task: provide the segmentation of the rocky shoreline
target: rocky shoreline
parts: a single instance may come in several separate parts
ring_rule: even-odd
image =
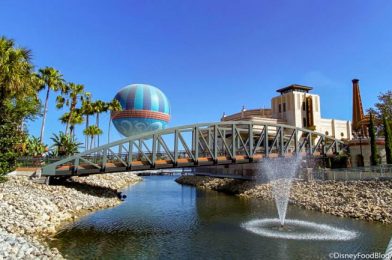
[[[307,209],[314,210],[342,217],[348,217],[370,221],[377,221],[388,224],[392,223],[392,180],[352,181],[311,181],[307,182],[300,180],[295,180],[291,189],[290,198],[290,203]],[[202,176],[182,176],[175,181],[181,184],[190,185],[202,188],[224,192],[237,195],[243,198],[256,198],[269,200],[273,200],[271,193],[271,185],[267,183],[259,183],[247,181],[228,179],[221,179]]]
[[[34,183],[24,176],[10,176],[6,182],[0,184],[0,259],[64,259],[56,248],[49,248],[44,239],[55,234],[64,224],[90,212],[97,210],[115,206],[121,202],[118,198],[118,190],[140,181],[141,178],[132,173],[113,173],[102,175],[93,175],[86,177],[72,177],[71,181],[58,185],[46,185]]]

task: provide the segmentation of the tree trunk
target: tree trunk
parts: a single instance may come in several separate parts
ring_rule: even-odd
[[[108,143],[110,143],[110,136],[111,122],[112,121],[110,117],[109,121],[108,132]]]
[[[93,142],[94,138],[93,134],[91,137],[90,149],[92,149]]]
[[[47,90],[45,103],[44,108],[44,110],[42,122],[40,134],[40,140],[42,144],[43,142],[44,132],[46,120],[47,110],[48,100],[49,98],[50,88],[51,87],[47,86],[48,89]]]
[[[373,115],[371,113],[370,115],[369,129],[370,141],[371,154],[370,161],[372,166],[374,166],[378,165],[378,156],[376,140],[376,135],[374,127]]]
[[[384,139],[385,144],[386,160],[387,164],[392,164],[392,134],[391,129],[389,123],[389,121],[384,115],[383,119],[384,129],[384,133],[385,141]]]
[[[87,129],[89,125],[89,116],[90,115],[86,114],[86,125],[85,129]],[[86,135],[85,138],[85,149],[88,150],[88,135]]]
[[[5,122],[4,113],[6,113],[6,87],[4,86],[0,86],[1,91],[0,94],[0,125],[2,126],[4,123]]]
[[[97,113],[96,123],[98,128],[99,128],[99,113]],[[99,147],[100,136],[98,134],[97,139],[97,147]]]
[[[69,115],[66,127],[66,131],[65,134],[67,134],[69,126],[70,126],[73,112],[75,109],[76,105],[76,101],[74,99],[71,104]]]
[[[66,124],[65,134],[66,136],[68,131],[69,125],[69,119]]]

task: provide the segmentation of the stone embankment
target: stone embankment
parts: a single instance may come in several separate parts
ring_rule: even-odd
[[[290,198],[290,203],[308,209],[320,211],[342,217],[348,217],[373,221],[378,221],[384,223],[392,223],[392,181],[388,180],[358,181],[315,181],[307,182],[299,180],[295,180],[291,189]],[[181,184],[185,184],[238,195],[244,198],[257,198],[269,200],[273,199],[271,193],[271,185],[267,183],[260,184],[255,182],[226,179],[218,179],[209,177],[195,176],[183,176],[175,180]]]
[[[142,179],[132,173],[112,173],[114,174],[94,175],[87,177],[72,177],[71,181],[58,185],[51,185],[37,184],[30,181],[28,177],[20,176],[15,176],[9,177],[5,183],[0,183],[0,259],[61,259],[63,258],[57,249],[48,247],[45,240],[52,235],[64,224],[90,212],[100,209],[111,207],[121,203],[117,196],[117,190],[137,182]]]

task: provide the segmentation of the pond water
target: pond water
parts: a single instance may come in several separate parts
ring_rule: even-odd
[[[50,241],[50,245],[57,248],[70,259],[174,259],[328,259],[331,253],[335,254],[384,252],[392,233],[392,225],[388,225],[337,217],[288,205],[287,219],[295,219],[330,225],[334,227],[357,232],[358,237],[345,241],[303,240],[276,238],[261,236],[244,228],[243,224],[252,220],[278,217],[274,203],[255,199],[247,200],[217,192],[200,190],[193,187],[180,185],[173,181],[179,176],[148,176],[141,182],[124,190],[127,198],[122,204],[116,207],[99,211],[85,217],[67,226]]]

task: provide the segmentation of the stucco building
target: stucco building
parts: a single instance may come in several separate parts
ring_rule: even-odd
[[[347,120],[329,119],[321,118],[320,97],[318,94],[309,93],[312,89],[311,87],[294,84],[287,87],[276,90],[280,94],[271,99],[271,108],[266,109],[264,108],[248,110],[243,108],[240,112],[230,115],[223,115],[220,121],[234,121],[247,120],[259,123],[264,123],[285,124],[302,128],[307,128],[320,133],[339,139],[350,140],[352,137],[351,122]]]

